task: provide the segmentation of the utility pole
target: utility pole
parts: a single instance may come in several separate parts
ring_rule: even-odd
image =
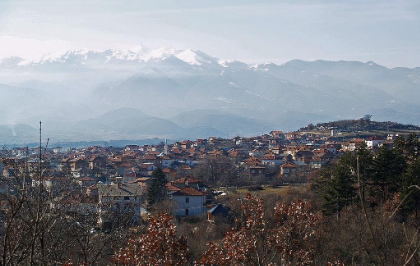
[[[40,192],[41,192],[43,184],[42,175],[42,123],[40,120],[39,125],[39,179],[40,185],[39,183],[40,188]]]
[[[29,168],[28,164],[29,150],[28,145],[26,148],[25,168],[25,171],[23,177],[22,191],[26,197],[26,191],[25,193],[26,185],[26,177],[29,176]]]

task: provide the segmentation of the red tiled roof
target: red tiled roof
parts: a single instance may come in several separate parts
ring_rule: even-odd
[[[247,165],[261,165],[261,160],[255,157],[251,157],[249,158],[244,160]]]
[[[190,170],[191,170],[191,167],[188,165],[183,165],[181,166],[177,169]]]
[[[283,168],[297,168],[297,165],[293,163],[289,162],[286,163],[280,166]]]
[[[204,193],[203,193],[196,189],[192,187],[186,187],[174,193],[173,196],[204,196]]]
[[[198,183],[202,183],[202,181],[201,180],[190,177],[182,177],[184,178],[180,178],[172,181],[173,183],[184,184],[186,183],[184,182],[188,182],[190,184]]]
[[[149,179],[148,177],[140,177],[142,178],[138,178],[128,183],[132,184],[135,183],[147,182]]]
[[[154,166],[154,164],[148,163],[143,163],[141,164],[140,164],[139,168],[147,169],[148,168],[151,166]]]
[[[261,158],[264,160],[276,160],[276,156],[273,154],[266,154]]]
[[[86,176],[87,177],[81,178],[80,177],[79,181],[96,181],[96,179]]]
[[[170,191],[179,191],[182,189],[172,184],[172,182],[168,182],[166,185],[166,186],[169,192]]]
[[[171,169],[167,168],[165,168],[161,171],[165,173],[170,173],[171,171]]]
[[[156,160],[157,159],[155,155],[151,154],[147,154],[143,156],[143,159],[150,160]]]
[[[361,143],[365,141],[362,139],[353,139],[348,142],[353,143]]]

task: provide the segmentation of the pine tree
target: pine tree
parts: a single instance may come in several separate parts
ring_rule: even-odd
[[[395,146],[398,151],[402,154],[403,154],[407,161],[409,163],[419,158],[420,154],[420,142],[418,136],[414,133],[412,133],[406,138],[402,136],[398,137],[395,141]]]
[[[420,186],[420,160],[414,160],[408,167],[407,172],[404,176],[404,182],[402,194],[401,199],[406,199],[403,203],[402,208],[405,213],[409,213],[414,212],[416,217],[418,217],[418,211],[420,208],[420,191],[418,188],[414,187],[415,185]]]
[[[373,161],[373,171],[371,189],[371,195],[378,200],[380,199],[383,202],[391,198],[394,193],[401,191],[403,181],[402,178],[404,173],[406,169],[406,162],[404,158],[400,152],[396,149],[391,149],[385,146],[380,148],[379,152]]]
[[[418,211],[420,208],[420,191],[418,188],[413,186],[420,186],[420,142],[418,136],[412,132],[407,138],[403,137],[399,137],[395,142],[395,146],[397,151],[404,156],[407,164],[407,170],[403,177],[403,188],[401,198],[404,201],[402,205],[402,209],[405,214],[414,212],[416,217],[418,217]]]
[[[353,201],[356,196],[355,182],[355,178],[345,160],[339,162],[337,166],[333,170],[329,172],[330,176],[326,176],[322,177],[327,181],[323,194],[323,200],[322,209],[323,213],[327,215],[331,215],[336,213],[339,216],[340,211],[345,207],[352,204]]]
[[[166,199],[167,195],[167,191],[166,184],[167,182],[166,177],[161,168],[157,168],[152,174],[151,182],[148,190],[147,201],[148,201],[148,205],[151,206],[158,202],[160,202]]]
[[[353,170],[355,173],[360,175],[360,183],[362,194],[362,199],[364,202],[366,191],[367,185],[371,179],[372,178],[373,158],[371,151],[367,148],[367,146],[365,142],[363,142],[361,146],[357,149],[356,154],[356,156],[353,161]],[[359,164],[359,168],[358,170],[357,163],[357,158],[358,157]]]

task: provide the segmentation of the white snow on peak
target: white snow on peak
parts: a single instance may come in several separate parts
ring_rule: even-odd
[[[131,48],[127,50],[127,52],[131,52],[137,54],[144,54],[150,52],[150,49],[141,45],[137,46]]]
[[[195,65],[210,64],[214,63],[219,64],[219,59],[215,58],[212,57],[198,50],[187,49],[187,50],[181,52],[176,55],[177,58],[191,65]]]
[[[147,54],[147,58],[146,61],[150,60],[151,59],[164,59],[179,52],[180,51],[173,48],[162,47],[154,50],[152,50]]]
[[[139,50],[135,52],[130,49],[128,50],[108,50],[103,52],[102,54],[106,56],[107,60],[107,62],[113,59],[121,60],[134,61],[143,61],[147,58],[146,57],[145,53],[149,51],[143,49],[143,52]]]
[[[229,67],[228,64],[231,64],[237,61],[233,60],[222,60],[220,59],[216,62],[223,67]]]
[[[203,60],[192,50],[190,49],[188,49],[176,55],[177,58],[191,65],[201,65]],[[209,63],[211,62],[206,62]]]
[[[69,50],[64,53],[60,52],[50,53],[44,54],[40,56],[26,59],[21,62],[18,64],[19,66],[30,65],[37,65],[47,63],[58,62],[63,63],[74,60],[80,60],[80,61],[89,59],[88,58],[88,57],[102,52],[95,51],[91,51],[83,49],[80,50]]]
[[[270,70],[270,65],[272,65],[272,63],[266,63],[262,64],[253,64],[248,66],[255,71],[264,71],[266,72]]]
[[[51,62],[57,60],[64,55],[62,54],[64,53],[57,52],[53,53],[50,53],[44,54],[40,56],[29,58],[22,61],[17,65],[22,66],[32,64],[42,64],[46,62]]]
[[[91,62],[102,64],[107,64],[114,61],[133,61],[146,62],[150,60],[158,61],[173,56],[191,65],[216,64],[221,66],[228,67],[229,61],[223,61],[212,57],[198,50],[186,49],[188,50],[179,50],[172,48],[163,47],[152,50],[143,46],[138,46],[125,50],[120,50],[110,49],[103,51],[75,50],[71,50],[64,52],[50,53],[34,58],[23,60],[19,63],[20,66],[27,65],[40,65],[46,63],[60,63],[83,64],[88,64]]]
[[[169,55],[176,54],[177,50],[169,48],[160,48],[155,50],[151,50],[145,47],[141,46],[137,46],[126,50],[119,50],[111,49],[103,51],[91,51],[82,49],[80,50],[70,50],[64,53],[60,52],[52,53],[45,54],[38,57],[26,59],[19,63],[19,65],[37,65],[41,64],[54,62],[65,63],[71,61],[78,61],[82,62],[90,59],[102,61],[103,63],[107,63],[111,60],[141,61],[147,61],[151,59],[164,59]]]
[[[229,63],[227,61],[219,60],[218,63],[220,65],[223,67],[228,67],[227,63]]]

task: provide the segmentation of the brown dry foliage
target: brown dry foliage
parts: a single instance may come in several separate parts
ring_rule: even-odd
[[[120,250],[115,254],[114,261],[114,265],[177,265],[175,266],[185,265],[189,260],[189,254],[185,237],[177,237],[175,226],[170,215],[165,212],[164,213],[152,215],[149,219],[149,225],[146,233],[136,237],[132,237],[128,242],[126,248]]]
[[[275,211],[276,227],[270,230],[267,225],[263,205],[263,199],[248,194],[242,203],[242,208],[243,219],[237,221],[236,227],[229,230],[225,237],[220,244],[212,241],[208,245],[208,250],[203,254],[201,259],[195,262],[195,265],[276,265],[298,266],[312,265],[315,250],[316,230],[318,218],[317,216],[308,211],[309,204],[303,201],[295,201],[288,205],[282,203],[278,204]]]

